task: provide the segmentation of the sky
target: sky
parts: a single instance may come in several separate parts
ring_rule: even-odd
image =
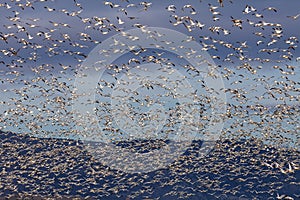
[[[213,59],[221,74],[226,74],[228,69],[234,72],[228,79],[223,78],[225,89],[237,89],[244,92],[249,100],[244,103],[240,103],[227,92],[227,103],[244,106],[258,103],[267,106],[275,106],[283,103],[299,106],[299,63],[296,59],[300,57],[300,49],[291,50],[294,56],[289,59],[282,58],[283,52],[268,54],[259,49],[286,49],[290,46],[284,41],[291,37],[300,38],[299,27],[300,19],[294,20],[286,16],[293,16],[298,14],[300,5],[298,0],[283,1],[279,0],[245,1],[224,1],[224,7],[220,7],[217,1],[212,0],[176,1],[151,1],[151,5],[145,12],[142,5],[129,6],[134,1],[112,1],[121,6],[113,8],[98,0],[76,1],[84,7],[82,11],[73,1],[61,0],[53,0],[51,1],[33,3],[34,9],[27,6],[24,10],[16,5],[17,3],[9,1],[4,2],[0,8],[0,35],[12,33],[17,37],[10,37],[7,43],[0,39],[0,46],[3,51],[0,55],[0,79],[1,103],[0,112],[3,120],[12,122],[1,125],[3,130],[24,131],[28,123],[13,124],[16,113],[9,110],[16,109],[16,104],[28,105],[32,109],[23,116],[18,116],[28,122],[41,118],[36,116],[44,116],[41,122],[50,121],[49,126],[44,126],[43,130],[50,131],[59,123],[54,119],[61,118],[60,122],[68,119],[71,106],[69,101],[66,106],[67,111],[60,111],[58,105],[52,102],[44,104],[45,99],[60,97],[71,98],[71,90],[59,91],[55,89],[62,89],[60,83],[64,83],[72,88],[76,77],[76,71],[89,54],[98,44],[93,41],[103,41],[118,33],[113,28],[107,34],[89,27],[82,20],[89,18],[107,18],[106,24],[114,24],[121,30],[126,31],[134,28],[136,23],[151,27],[159,27],[171,29],[195,38],[195,41],[203,46],[214,44],[218,50],[210,49],[206,52],[213,56],[219,56]],[[288,93],[296,97],[291,101],[286,98],[282,100],[276,100],[266,97],[267,88],[276,87],[276,81],[282,81],[291,86],[294,81],[294,88],[298,88],[298,92],[290,89]],[[274,60],[269,62],[250,61],[246,62],[233,57],[233,63],[224,61],[227,55],[236,52],[213,41],[221,40],[238,47],[244,42],[248,47],[243,49],[245,58],[257,58]],[[174,16],[188,16],[206,25],[202,29],[198,28],[188,31],[182,23],[174,27]],[[250,26],[247,20],[255,22],[277,23],[281,24],[283,36],[279,38],[271,37],[275,26],[262,28]],[[21,37],[34,44],[43,46],[33,51],[31,48],[22,48]],[[275,65],[288,71],[285,66],[291,65],[295,67],[294,74],[285,76],[279,69],[274,69]],[[211,32],[210,28],[219,26],[229,31],[230,35],[224,35],[222,31],[218,34]],[[213,15],[209,10],[210,5],[219,7],[215,11],[220,13],[218,21],[213,21]],[[258,72],[253,74],[246,69],[237,69],[245,63],[249,64]],[[257,11],[248,14],[242,13],[247,4],[253,6]],[[11,48],[19,50],[18,56],[8,56],[4,54]],[[37,88],[27,88],[25,82],[36,80]],[[242,20],[242,29],[233,25],[232,18]],[[19,93],[27,93],[32,100],[21,100]],[[53,33],[49,33],[54,40],[47,40],[43,34],[57,28]],[[224,130],[230,129],[235,120],[227,120]],[[89,35],[92,41],[83,41],[82,32]],[[166,8],[170,5],[176,6],[176,12],[169,12]],[[183,8],[183,6],[191,4],[197,14],[191,14],[191,8]],[[80,11],[79,16],[69,16],[66,12],[70,13]],[[166,53],[172,61],[178,64],[179,60]],[[49,97],[40,94],[41,88],[47,91]],[[292,130],[299,131],[299,125],[290,125]],[[66,125],[62,136],[68,132],[71,128]],[[263,14],[263,19],[251,15],[257,13]],[[49,48],[54,48],[58,55],[48,52]],[[264,38],[253,34],[260,31],[264,34]],[[71,52],[81,51],[80,55],[70,55]],[[127,60],[133,55],[124,55],[122,59]],[[73,46],[77,43],[84,46],[84,49]],[[265,10],[269,7],[276,7],[276,12],[272,10]],[[18,18],[15,22],[13,17],[19,11]],[[268,45],[273,39],[278,39],[276,43]],[[261,45],[256,44],[258,40],[264,41]],[[70,40],[64,38],[64,33],[69,36]],[[54,90],[50,88],[50,83],[55,85]],[[44,112],[41,104],[50,113]],[[118,17],[124,24],[118,24]],[[126,14],[120,8],[126,8]],[[30,27],[30,23],[36,25],[36,27]],[[71,66],[64,71],[64,66]],[[49,13],[48,9],[56,9]],[[54,23],[62,23],[56,27]],[[205,36],[213,39],[205,40]],[[299,116],[295,116],[295,120],[299,120]],[[259,100],[258,96],[265,96]],[[275,62],[282,59],[281,63]],[[20,1],[21,5],[26,1]],[[17,125],[17,129],[11,126]],[[275,94],[279,97],[284,95]],[[35,23],[33,19],[38,19]],[[22,63],[22,58],[26,59]],[[73,127],[73,123],[68,124]],[[47,133],[42,137],[47,137]],[[257,81],[262,79],[266,81]]]

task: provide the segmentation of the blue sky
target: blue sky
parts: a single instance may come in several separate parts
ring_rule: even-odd
[[[217,1],[151,1],[151,6],[145,11],[141,10],[144,6],[126,7],[130,4],[136,2],[116,1],[112,2],[121,6],[113,8],[98,0],[90,1],[77,1],[82,5],[83,9],[79,16],[83,19],[88,18],[107,18],[106,25],[115,24],[120,30],[128,30],[133,28],[135,23],[147,26],[169,28],[194,37],[196,41],[203,45],[215,45],[217,50],[209,49],[208,53],[212,56],[220,56],[214,60],[221,74],[226,73],[226,68],[235,72],[229,79],[223,79],[226,88],[243,90],[247,92],[248,104],[261,104],[271,106],[285,102],[265,97],[258,101],[254,96],[262,96],[268,89],[277,85],[273,81],[285,81],[289,84],[294,81],[295,87],[299,89],[299,63],[295,59],[300,56],[300,49],[291,50],[293,56],[291,60],[281,58],[282,52],[269,54],[258,51],[265,48],[280,49],[286,49],[290,46],[285,42],[289,37],[295,37],[299,39],[299,20],[294,20],[286,17],[300,13],[298,0],[285,1],[277,0],[270,1],[266,0],[260,1],[224,1],[225,6],[220,8]],[[14,102],[21,97],[14,93],[24,87],[24,80],[30,81],[42,77],[50,82],[54,81],[58,89],[60,83],[64,82],[72,87],[76,71],[85,57],[81,55],[71,55],[65,50],[79,51],[86,55],[98,45],[89,41],[84,41],[80,33],[87,33],[95,41],[102,41],[118,33],[113,30],[107,34],[103,34],[99,31],[87,27],[88,23],[84,24],[76,15],[72,17],[64,13],[64,9],[70,13],[80,11],[79,7],[75,6],[73,1],[60,1],[38,2],[33,4],[34,10],[28,7],[23,10],[7,0],[11,8],[0,7],[1,14],[0,18],[1,22],[0,31],[2,35],[14,33],[17,38],[12,37],[8,39],[8,44],[0,40],[0,48],[6,51],[11,48],[18,50],[22,45],[17,41],[22,38],[34,43],[42,45],[42,48],[35,50],[38,58],[35,62],[28,58],[34,56],[32,48],[20,49],[17,56],[10,57],[0,53],[0,76],[0,90],[2,94],[1,101],[12,103],[11,107],[6,104],[1,105],[0,112],[4,112],[15,106]],[[270,59],[274,61],[264,63],[253,61],[244,62],[235,58],[234,63],[223,61],[228,54],[236,52],[214,42],[214,40],[224,41],[238,47],[245,42],[248,47],[244,49],[244,57],[251,58]],[[170,22],[175,22],[172,15],[183,16],[188,16],[206,25],[202,29],[196,28],[189,32],[184,25],[173,26]],[[264,22],[281,24],[283,36],[279,38],[273,37],[278,40],[276,43],[269,45],[274,26],[262,28],[249,25],[247,19],[256,23]],[[287,75],[288,79],[282,78],[283,75],[279,69],[273,69],[274,64],[286,70],[287,65],[295,66],[295,75]],[[242,14],[246,5],[250,5],[257,9],[256,13],[264,14],[262,19],[249,14]],[[213,16],[209,9],[209,4],[219,7],[216,11],[221,13],[219,21],[213,21]],[[54,40],[64,40],[64,42],[45,40],[43,36],[38,36],[38,32],[48,32],[52,29],[57,29],[53,33],[49,33]],[[213,33],[208,28],[220,26],[229,31],[229,35]],[[248,62],[258,72],[252,75],[248,70],[236,68]],[[23,101],[24,104],[35,105],[44,103],[44,97],[37,97],[33,101]],[[61,96],[70,97],[70,93],[66,92],[51,91],[51,97]],[[231,16],[235,19],[242,19],[243,30],[233,25]],[[241,105],[232,95],[228,94],[227,102],[232,104]],[[29,97],[39,94],[38,89],[31,89],[27,90]],[[191,4],[197,13],[192,15],[189,8],[181,9],[186,4]],[[17,26],[23,26],[33,39],[29,40],[25,32],[18,30]],[[19,12],[20,19],[13,21],[7,19],[14,16],[14,11]],[[60,55],[44,53],[49,48],[54,48]],[[176,6],[176,12],[169,12],[165,8],[172,4]],[[50,86],[38,80],[37,85],[50,90]],[[287,104],[299,105],[299,99],[291,101],[285,99]],[[50,110],[57,111],[55,104],[45,106]],[[289,94],[299,97],[299,92],[288,90]],[[21,73],[18,77],[8,74],[15,71]],[[254,35],[256,31],[264,34],[265,38]],[[67,34],[71,37],[70,41],[63,38],[63,34]],[[275,7],[277,12],[264,9],[268,7]],[[82,44],[84,48],[73,47],[75,43]],[[17,63],[19,58],[25,58],[25,63]],[[16,91],[4,92],[5,88],[9,90],[16,88]],[[256,45],[257,40],[263,40],[262,44]],[[63,70],[61,66],[70,66],[67,70]],[[51,122],[52,113],[46,115]],[[126,8],[127,15],[119,9]],[[125,23],[118,25],[118,18]],[[33,69],[44,68],[37,73]],[[202,37],[208,37],[213,38],[205,41]],[[53,22],[62,23],[54,27]],[[30,24],[34,24],[38,27],[30,28]],[[7,82],[16,77],[14,83]],[[47,8],[56,10],[49,13]],[[36,107],[35,115],[40,112]],[[242,79],[242,83],[233,83]],[[262,77],[267,82],[259,81]],[[284,60],[278,64],[276,60]],[[26,118],[30,121],[30,113]],[[136,17],[131,20],[127,17]],[[9,99],[13,97],[17,98],[15,100]],[[53,43],[59,46],[53,47]],[[175,58],[172,62],[178,62]],[[36,22],[31,21],[38,18]],[[15,116],[7,114],[12,118]],[[68,117],[60,116],[64,119]],[[8,29],[9,25],[13,27]]]

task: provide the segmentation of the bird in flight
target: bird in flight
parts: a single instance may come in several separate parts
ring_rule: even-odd
[[[290,18],[294,20],[297,20],[300,16],[300,12],[299,14],[292,16],[288,16],[286,17]]]

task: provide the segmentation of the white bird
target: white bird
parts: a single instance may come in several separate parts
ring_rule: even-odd
[[[175,12],[176,10],[176,9],[175,5],[168,5],[170,6],[166,7],[167,11],[171,12]]]
[[[120,25],[124,24],[126,22],[122,21],[118,16],[117,18],[119,26]]]
[[[248,5],[247,4],[243,12],[244,14],[248,14],[252,12],[255,12],[257,10],[253,7]]]
[[[263,11],[265,11],[265,10],[277,12],[277,9],[274,7],[266,7],[268,8],[264,8]]]

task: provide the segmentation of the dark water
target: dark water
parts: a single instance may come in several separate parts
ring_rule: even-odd
[[[214,150],[204,158],[197,157],[197,152],[201,146],[201,141],[194,141],[189,149],[173,163],[166,168],[143,174],[129,174],[109,168],[93,158],[85,149],[83,143],[71,140],[47,139],[34,138],[26,135],[0,132],[0,198],[7,197],[12,199],[30,197],[37,199],[51,198],[58,199],[70,198],[87,199],[215,199],[276,199],[277,195],[284,195],[300,200],[300,169],[290,173],[283,173],[279,167],[268,167],[263,163],[278,163],[282,165],[282,169],[287,170],[289,162],[300,163],[300,153],[294,150],[278,149],[265,145],[254,139],[235,141],[227,140],[218,142]],[[135,145],[131,143],[115,144],[127,148],[133,146],[138,149],[140,145]]]

